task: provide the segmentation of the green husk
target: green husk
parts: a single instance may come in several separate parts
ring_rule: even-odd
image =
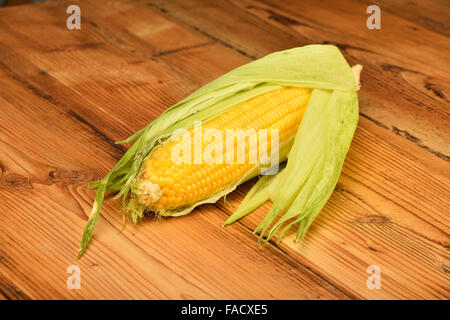
[[[305,149],[311,141],[306,137],[310,134],[306,128],[313,129],[318,121],[322,120],[319,111],[324,108],[322,92],[331,92],[354,93],[352,105],[356,107],[350,111],[357,114],[356,84],[351,69],[337,48],[330,45],[311,45],[274,53],[233,70],[204,86],[168,109],[150,124],[127,139],[118,143],[135,142],[104,179],[91,183],[90,187],[98,190],[92,211],[83,235],[78,257],[82,255],[91,237],[102,206],[105,191],[119,191],[115,198],[122,197],[124,210],[128,209],[128,213],[138,221],[137,217],[142,216],[142,212],[130,203],[133,183],[137,176],[143,161],[155,147],[161,143],[175,130],[181,128],[190,129],[196,121],[207,121],[217,116],[237,104],[260,94],[286,86],[303,87],[315,89],[306,113],[311,115],[303,119],[300,129],[295,138],[294,145],[290,152],[286,171],[302,170],[301,183],[293,181],[289,175],[284,175],[279,184],[289,193],[284,196],[281,187],[274,197],[274,208],[269,214],[275,216],[288,208],[304,183],[308,181],[313,160],[318,158],[317,154],[325,151],[324,147],[314,151],[312,155],[303,160]],[[201,203],[212,202],[232,191],[238,184],[257,174],[256,169],[252,174],[214,196],[179,212],[173,212],[174,215],[187,213]],[[315,217],[317,209],[324,201],[318,195],[320,201],[308,202],[311,213],[307,215],[308,219]],[[341,159],[355,129],[350,133],[345,135],[346,142],[336,152]],[[325,123],[340,132],[333,122],[330,115]],[[272,219],[266,217],[262,230],[266,230]],[[323,183],[326,196],[333,184]],[[329,160],[329,166],[339,166],[342,162]],[[293,162],[309,165],[304,169]],[[302,212],[293,209],[298,215],[303,216]],[[309,226],[312,219],[303,224]],[[348,131],[355,126],[346,126]],[[329,179],[324,174],[323,179]],[[283,203],[283,199],[290,200]],[[322,123],[321,128],[326,128]],[[332,132],[328,127],[327,132]]]
[[[280,179],[282,170],[277,173],[278,174],[272,175],[265,175],[260,178],[250,190],[244,198],[241,203],[238,209],[231,215],[228,218],[223,224],[223,227],[229,225],[247,215],[270,199],[274,189]]]
[[[288,159],[285,176],[279,183],[275,196],[272,209],[258,227],[256,231],[262,230],[260,236],[260,240],[276,216],[285,212],[272,227],[266,239],[268,240],[284,225],[279,235],[278,241],[280,241],[286,231],[295,224],[299,224],[296,240],[300,240],[323,207],[330,196],[338,180],[346,154],[351,142],[358,120],[358,110],[356,92],[348,92],[334,91],[321,93],[321,97],[315,101],[311,97],[311,104],[305,114],[305,125],[300,128]],[[320,133],[316,137],[301,131],[311,123],[309,117],[315,118],[320,115],[322,119],[316,123]],[[304,154],[312,149],[311,143],[319,149],[309,154]],[[323,104],[314,108],[314,103],[322,100]],[[326,106],[322,110],[320,106]]]

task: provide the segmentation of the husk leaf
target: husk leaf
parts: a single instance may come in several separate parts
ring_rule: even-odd
[[[204,86],[168,109],[146,127],[120,143],[135,142],[104,179],[91,183],[90,187],[98,190],[95,200],[96,210],[92,212],[85,229],[80,246],[79,257],[83,253],[90,239],[103,203],[105,191],[119,191],[116,198],[122,197],[124,209],[133,210],[134,206],[129,204],[133,183],[140,169],[142,163],[152,150],[166,139],[175,130],[180,128],[189,129],[193,126],[194,121],[207,121],[217,116],[239,103],[263,93],[287,86],[311,88],[320,90],[350,92],[355,92],[357,87],[351,70],[344,58],[336,47],[331,45],[310,45],[274,53],[233,70]],[[294,144],[305,145],[302,141],[304,136],[309,133],[301,127],[314,127],[310,122],[320,120],[315,112],[307,121],[303,120],[300,128],[301,134],[296,135]],[[232,191],[237,186],[233,185],[212,197],[178,213],[185,214],[189,212],[196,206],[206,201],[210,202]],[[286,206],[280,203],[281,196],[277,195],[275,199],[277,213]],[[299,156],[301,151],[297,148],[290,152]],[[313,90],[313,96],[317,95],[317,90]],[[140,216],[142,212],[136,212],[135,216]],[[238,183],[249,179],[250,175]],[[258,174],[256,169],[252,175]]]

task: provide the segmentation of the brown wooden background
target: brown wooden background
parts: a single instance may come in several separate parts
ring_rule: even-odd
[[[368,299],[449,298],[449,227],[450,135],[449,114],[450,80],[449,71],[450,35],[448,2],[408,0],[382,1],[253,1],[75,1],[71,0],[0,8],[0,299],[72,298],[232,299]],[[292,233],[279,245],[270,243],[259,248],[252,230],[270,207],[266,204],[244,220],[222,230],[221,224],[236,207],[253,182],[242,186],[227,198],[227,204],[204,205],[188,216],[158,221],[149,218],[137,227],[130,225],[118,236],[122,225],[120,203],[108,196],[92,242],[83,258],[77,262],[75,256],[94,195],[86,183],[106,174],[127,148],[112,143],[127,137],[156,117],[166,108],[225,72],[271,52],[312,43],[332,43],[338,45],[350,64],[364,64],[360,94],[360,122],[336,190],[303,242],[294,245]],[[82,30],[68,30],[65,23],[67,6],[73,3],[81,5]],[[366,7],[377,3],[381,8],[381,30],[366,29]],[[74,264],[81,268],[81,290],[66,289],[67,267]],[[368,265],[378,265],[381,270],[381,290],[369,290],[366,285]]]

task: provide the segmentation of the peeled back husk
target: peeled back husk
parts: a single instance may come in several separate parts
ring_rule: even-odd
[[[335,185],[356,126],[358,114],[357,85],[351,69],[336,46],[328,45],[310,45],[274,53],[235,69],[204,86],[170,108],[144,128],[122,142],[135,142],[132,146],[105,177],[101,180],[91,183],[91,187],[97,189],[94,205],[84,232],[78,257],[82,255],[89,241],[101,210],[105,191],[119,191],[116,198],[123,197],[123,207],[127,207],[133,183],[146,156],[177,129],[189,129],[194,125],[194,121],[208,121],[241,102],[266,92],[288,86],[314,89],[299,130],[289,153],[286,170],[290,174],[283,174],[278,180],[277,192],[273,196],[274,204],[272,209],[257,228],[265,232],[276,216],[286,211],[286,217],[292,217],[299,220],[300,225],[299,234],[303,235],[330,195]],[[182,214],[188,213],[200,203],[215,202],[219,194],[194,205]],[[238,184],[246,179],[242,179],[227,189],[222,196],[235,189]],[[272,231],[277,231],[280,225],[273,225]],[[240,216],[232,216],[232,220]]]

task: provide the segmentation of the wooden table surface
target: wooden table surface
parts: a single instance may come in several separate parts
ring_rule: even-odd
[[[71,0],[0,8],[0,299],[112,298],[193,299],[420,299],[449,299],[450,126],[449,6],[443,1],[396,0],[392,1],[299,1],[254,0],[234,1],[75,1]],[[293,244],[294,234],[290,234],[278,245],[271,242],[259,248],[253,230],[269,208],[268,203],[245,219],[224,229],[220,225],[237,206],[254,181],[250,181],[216,204],[202,206],[187,216],[156,221],[150,217],[138,226],[128,225],[120,235],[122,226],[120,202],[108,195],[91,244],[81,260],[75,258],[94,195],[87,187],[87,182],[103,177],[129,147],[113,144],[141,128],[167,108],[201,86],[232,69],[271,52],[312,43],[330,43],[338,45],[350,64],[363,64],[359,125],[335,191],[302,243]],[[381,9],[381,30],[366,29],[366,7],[377,3]],[[67,6],[74,3],[81,7],[81,30],[66,29]],[[79,266],[81,273],[81,288],[69,290],[66,285],[69,265]],[[381,273],[381,288],[370,290],[366,284],[369,265],[379,266]]]

